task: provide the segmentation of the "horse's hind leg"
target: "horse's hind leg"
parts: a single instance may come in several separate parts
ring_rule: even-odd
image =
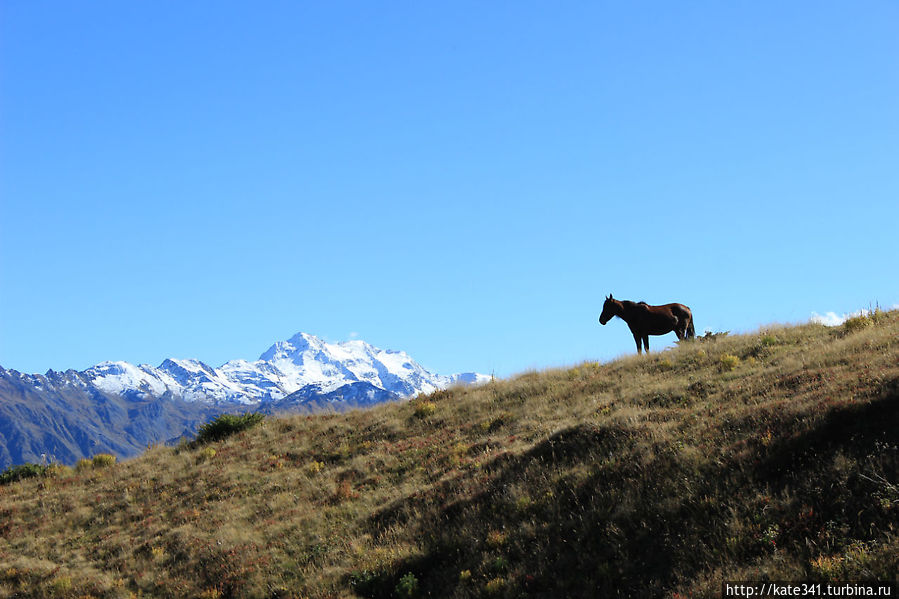
[[[685,315],[678,320],[674,331],[679,341],[693,337],[693,332],[692,317],[689,315]]]

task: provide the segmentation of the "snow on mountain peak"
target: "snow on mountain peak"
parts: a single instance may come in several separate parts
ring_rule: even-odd
[[[105,361],[91,368],[86,371],[95,386],[106,392],[117,394],[133,393],[140,395],[161,395],[166,392],[166,384],[152,372],[153,368],[146,365],[136,366],[124,361]]]
[[[303,332],[299,332],[289,339],[288,342],[296,348],[301,349],[316,346],[320,346],[324,344],[324,341],[313,335]]]
[[[447,376],[434,374],[426,370],[403,351],[383,350],[357,339],[338,343],[329,343],[311,334],[300,332],[286,341],[279,341],[270,346],[257,361],[232,360],[215,369],[195,359],[167,359],[157,368],[148,365],[134,366],[126,362],[103,362],[84,372],[98,388],[111,393],[161,396],[167,393],[190,400],[210,402],[224,401],[251,404],[269,400],[279,400],[302,389],[315,389],[319,392],[329,392],[348,384],[365,383],[400,397],[431,392],[453,384],[482,382],[488,378],[471,372]]]

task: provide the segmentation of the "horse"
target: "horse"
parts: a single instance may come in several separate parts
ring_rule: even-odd
[[[692,313],[689,307],[678,303],[672,303],[656,306],[647,304],[643,302],[634,302],[626,300],[615,300],[611,294],[605,300],[599,320],[601,325],[605,325],[612,317],[617,316],[623,319],[628,325],[632,333],[637,346],[638,354],[642,353],[641,342],[647,353],[649,352],[649,335],[662,335],[674,331],[679,340],[695,337]]]

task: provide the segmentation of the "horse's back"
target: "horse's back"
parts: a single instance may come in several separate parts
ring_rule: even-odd
[[[678,303],[671,303],[659,307],[669,310],[673,314],[680,316],[685,316],[692,317],[692,313],[689,307],[685,305]]]
[[[660,314],[665,313],[679,316],[682,315],[687,315],[691,314],[690,308],[682,304],[676,303],[671,303],[660,305],[651,305],[644,302],[639,302],[638,306],[645,308],[647,312]]]

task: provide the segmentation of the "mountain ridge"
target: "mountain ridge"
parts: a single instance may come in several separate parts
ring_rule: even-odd
[[[453,384],[475,384],[489,380],[488,376],[473,372],[444,375],[432,373],[413,360],[405,351],[380,349],[362,340],[329,343],[311,334],[300,332],[287,340],[275,342],[254,361],[232,359],[215,368],[197,358],[166,358],[157,366],[117,360],[103,361],[82,371],[71,369],[61,371],[49,370],[43,374],[27,374],[8,369],[30,379],[35,386],[41,386],[41,378],[58,380],[62,374],[72,380],[94,385],[107,393],[159,397],[169,392],[188,401],[234,401],[251,404],[264,400],[282,399],[309,384],[324,385],[329,392],[349,382],[366,381],[402,397],[435,391]]]
[[[196,359],[165,358],[159,366],[107,360],[79,372],[72,369],[31,375],[0,367],[0,466],[38,460],[42,454],[67,464],[101,451],[124,457],[134,456],[151,444],[193,434],[198,425],[218,413],[256,411],[271,413],[279,411],[309,412],[337,411],[373,405],[446,388],[456,384],[476,384],[489,379],[478,372],[443,375],[429,372],[403,351],[380,349],[360,340],[330,344],[311,334],[300,332],[287,340],[274,342],[256,361],[231,360],[216,368]],[[130,414],[139,419],[144,410],[153,411],[164,423],[132,425]]]

